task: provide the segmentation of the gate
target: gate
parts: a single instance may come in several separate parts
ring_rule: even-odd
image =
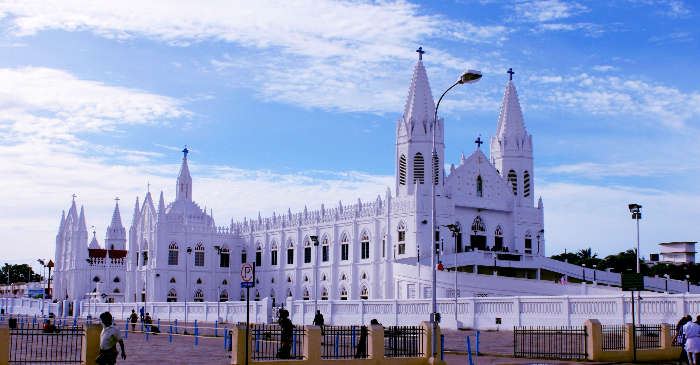
[[[587,353],[586,340],[587,336],[586,327],[514,327],[514,357],[527,357],[553,359],[587,359]]]
[[[83,327],[70,327],[61,329],[54,332],[50,333],[38,328],[10,329],[10,333],[9,364],[45,363],[80,364],[81,360],[83,340],[85,333]]]

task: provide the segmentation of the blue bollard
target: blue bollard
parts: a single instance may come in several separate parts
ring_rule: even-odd
[[[158,318],[157,321],[157,326],[159,330],[160,328],[160,318]]]
[[[467,344],[467,348],[469,365],[473,365],[472,353],[471,348],[471,342],[469,337],[468,335],[466,341]]]
[[[173,335],[173,328],[171,323],[169,326],[169,343],[172,343],[172,337],[173,339],[172,333]]]
[[[141,331],[144,332],[144,327],[145,329],[144,325],[144,323],[142,320],[141,322]]]
[[[296,333],[293,333],[292,351],[293,357],[296,358]]]
[[[440,351],[440,355],[441,361],[444,361],[444,335],[441,334],[440,337],[440,344],[441,348]]]
[[[256,333],[255,338],[255,351],[256,353],[259,352],[259,334]]]
[[[176,334],[180,333],[178,331],[178,323],[176,318],[174,321],[175,328],[175,332]]]
[[[476,346],[476,350],[475,352],[476,356],[479,356],[480,352],[479,348],[480,346],[480,331],[477,330],[476,333],[476,342],[475,340]]]
[[[197,325],[197,321],[195,319],[194,327],[195,345],[196,346],[198,345],[198,341],[199,329]]]
[[[73,327],[77,327],[77,317],[74,317],[73,322]]]
[[[355,326],[351,326],[351,342],[353,349],[355,346]]]
[[[224,337],[224,349],[227,350],[227,346],[228,332],[227,328],[225,328]]]
[[[339,338],[339,334],[336,334],[334,343],[334,347],[335,357],[338,358],[338,348]]]
[[[218,337],[218,320],[216,320],[215,323],[215,337]]]
[[[149,340],[149,331],[150,333],[148,326],[146,327],[145,336],[146,342],[150,341]]]

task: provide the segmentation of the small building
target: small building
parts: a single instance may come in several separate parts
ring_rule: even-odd
[[[678,264],[691,263],[695,263],[695,246],[696,242],[665,242],[663,243],[659,243],[660,249],[660,262]]]

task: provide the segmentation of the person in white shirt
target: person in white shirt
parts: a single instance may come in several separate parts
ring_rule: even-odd
[[[100,336],[100,345],[99,354],[96,360],[97,364],[102,365],[114,365],[116,362],[118,353],[116,348],[117,342],[120,346],[122,359],[126,359],[124,344],[120,335],[120,331],[117,327],[113,325],[113,320],[111,315],[109,312],[105,312],[100,315],[100,319],[103,325],[103,329]]]
[[[689,363],[692,365],[698,365],[700,361],[700,314],[694,322],[690,322],[686,323],[683,327],[683,332],[686,338],[685,348],[688,355]]]

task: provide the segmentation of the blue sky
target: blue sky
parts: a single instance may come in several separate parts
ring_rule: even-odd
[[[634,227],[625,204],[635,201],[643,205],[642,254],[656,252],[658,241],[699,240],[698,138],[700,121],[698,3],[678,0],[616,0],[600,2],[550,0],[409,2],[255,1],[137,1],[103,2],[71,0],[34,2],[0,0],[0,143],[2,187],[0,191],[0,233],[4,237],[0,260],[19,261],[52,256],[60,214],[75,192],[102,243],[116,195],[120,197],[124,225],[130,224],[135,196],[143,197],[148,185],[171,198],[183,144],[190,146],[195,199],[213,210],[218,225],[248,217],[302,209],[375,198],[393,184],[395,123],[402,113],[418,45],[426,48],[425,65],[436,97],[467,67],[483,70],[483,81],[453,91],[440,106],[446,121],[446,161],[458,163],[461,152],[470,153],[476,135],[493,135],[509,66],[513,69],[527,128],[535,144],[535,190],[544,200],[548,254],[588,247],[603,255],[631,247]]]

